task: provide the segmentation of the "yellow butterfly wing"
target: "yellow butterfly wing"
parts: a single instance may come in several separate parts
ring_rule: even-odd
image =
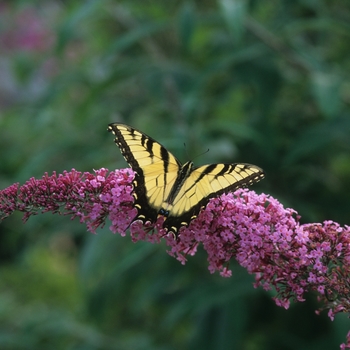
[[[181,226],[188,225],[198,214],[201,208],[205,206],[211,198],[219,196],[220,194],[230,192],[242,187],[245,187],[259,181],[264,177],[264,173],[262,169],[254,165],[242,163],[234,164],[212,164],[206,165],[193,169],[182,185],[181,189],[173,200],[173,204],[169,215],[165,223],[166,227],[176,233]]]
[[[136,174],[133,183],[134,190],[135,206],[138,211],[138,215],[134,220],[140,219],[144,222],[148,221],[155,222],[164,202],[176,181],[181,164],[177,159],[160,144],[150,137],[139,131],[127,125],[118,123],[111,123],[107,129],[115,134],[115,142],[120,149],[124,157]]]

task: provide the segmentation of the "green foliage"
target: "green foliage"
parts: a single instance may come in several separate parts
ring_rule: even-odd
[[[330,219],[349,225],[350,160],[349,61],[350,6],[341,0],[264,2],[243,0],[201,1],[94,1],[16,1],[3,3],[0,15],[0,150],[0,188],[50,172],[74,168],[84,171],[105,167],[109,169],[127,167],[106,130],[108,122],[123,121],[140,129],[160,141],[183,161],[195,158],[197,165],[209,162],[249,162],[261,166],[268,175],[253,189],[269,193],[301,213],[303,222],[317,222]],[[232,262],[233,276],[229,281],[208,273],[204,253],[190,258],[185,268],[166,254],[164,245],[132,244],[129,239],[112,235],[106,228],[93,237],[78,223],[46,214],[32,219],[23,227],[19,216],[12,217],[0,225],[0,349],[7,349],[94,349],[303,349],[336,348],[345,338],[347,320],[332,323],[324,317],[313,316],[316,303],[301,304],[287,312],[276,307],[267,295],[252,288],[252,279]],[[210,152],[197,157],[209,148]]]

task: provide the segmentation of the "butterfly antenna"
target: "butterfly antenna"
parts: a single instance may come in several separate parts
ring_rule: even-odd
[[[185,142],[183,143],[186,155],[186,157],[188,160],[189,158],[190,160],[189,155],[187,151],[186,143]]]
[[[196,158],[200,157],[205,154],[209,152],[210,151],[209,147],[207,150],[202,153],[199,153],[201,154],[195,156],[192,160],[196,159]],[[186,152],[187,158],[188,159],[190,159],[189,155],[187,151],[186,143],[184,141],[184,147]]]
[[[201,153],[194,157],[194,159],[198,158],[202,156],[210,151],[209,147],[207,150]]]

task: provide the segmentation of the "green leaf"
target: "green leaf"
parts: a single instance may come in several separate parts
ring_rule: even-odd
[[[58,53],[62,51],[65,47],[69,41],[76,37],[77,33],[77,29],[81,23],[83,21],[90,17],[94,13],[97,11],[99,6],[101,6],[103,1],[90,0],[79,6],[76,6],[72,11],[72,12],[67,14],[65,19],[59,28],[58,27],[56,49]]]
[[[192,3],[186,2],[181,8],[178,15],[178,34],[181,44],[185,51],[188,51],[195,31],[196,25],[196,15],[194,6]]]
[[[142,39],[148,37],[153,34],[161,31],[165,29],[168,24],[162,21],[160,22],[154,22],[142,24],[128,31],[124,34],[119,37],[113,42],[112,42],[110,47],[107,52],[107,56],[114,54],[118,52],[121,52],[131,47]]]
[[[235,40],[235,41],[239,42],[242,36],[244,28],[244,22],[247,11],[247,1],[243,0],[220,0],[220,4],[222,15],[229,29]]]
[[[335,117],[339,113],[341,106],[341,99],[340,94],[341,80],[339,76],[332,73],[324,72],[315,72],[312,76],[312,91],[317,104],[321,111],[325,116],[330,118]]]

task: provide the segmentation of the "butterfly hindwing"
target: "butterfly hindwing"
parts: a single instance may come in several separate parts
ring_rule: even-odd
[[[189,224],[191,220],[197,216],[202,207],[206,206],[210,198],[255,183],[264,177],[263,170],[254,165],[241,163],[229,164],[210,164],[195,168],[192,162],[188,162],[183,165],[168,151],[159,143],[145,134],[127,125],[118,123],[111,123],[107,129],[116,135],[115,141],[127,161],[136,174],[133,182],[135,203],[134,205],[138,212],[133,221],[139,219],[145,222],[150,221],[154,224],[160,214],[165,217],[163,226],[177,235],[180,228]]]

